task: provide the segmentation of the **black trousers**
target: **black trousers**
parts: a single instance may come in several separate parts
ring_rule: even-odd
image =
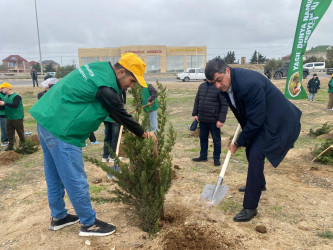
[[[23,119],[13,120],[7,119],[6,122],[7,122],[6,126],[7,132],[8,142],[9,142],[8,146],[9,148],[13,148],[15,140],[15,131],[16,131],[20,139],[20,143],[25,142],[24,128],[23,123]]]
[[[246,148],[246,154],[248,162],[248,170],[246,186],[245,192],[244,196],[243,207],[247,209],[254,209],[258,207],[258,205],[262,191],[261,190],[266,184],[264,173],[264,168],[265,156],[263,152],[259,148],[254,145],[251,145]]]

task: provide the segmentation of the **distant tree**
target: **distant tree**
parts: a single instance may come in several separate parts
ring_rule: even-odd
[[[51,64],[45,65],[45,71],[48,72],[55,72],[55,70],[52,63]]]
[[[257,53],[256,49],[252,56],[250,60],[251,65],[252,64],[256,64],[258,63],[262,64],[267,62],[269,60],[267,59],[266,58],[266,57],[262,55],[259,51]]]
[[[275,70],[283,65],[283,61],[279,59],[277,60],[273,58],[273,59],[268,60],[265,66],[264,67],[264,71],[266,76],[270,79],[271,79],[271,76],[274,75]]]
[[[258,61],[257,51],[255,50],[250,60],[251,65],[252,64],[256,64]]]
[[[56,77],[58,78],[62,78],[64,77],[71,72],[76,69],[75,66],[76,65],[66,65],[68,66],[59,67],[57,71],[56,72]]]
[[[32,68],[35,69],[36,72],[41,72],[40,64],[38,63],[36,63],[32,65]]]
[[[325,62],[326,68],[333,68],[333,48],[331,49],[326,50],[326,56],[327,60]]]
[[[224,59],[225,62],[229,64],[234,64],[236,59],[235,56],[235,55],[234,51],[229,51],[227,54],[227,55]]]
[[[0,67],[0,71],[7,71],[7,67],[3,64],[1,64]]]
[[[265,58],[267,57],[265,56],[264,56],[260,53],[258,51],[259,55],[258,63],[263,64],[267,62],[269,60]]]
[[[323,62],[324,60],[324,58],[323,57],[319,57],[319,58],[315,56],[310,56],[310,57],[303,61],[303,63],[316,62]]]

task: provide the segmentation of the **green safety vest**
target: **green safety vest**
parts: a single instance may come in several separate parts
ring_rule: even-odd
[[[85,146],[85,141],[89,136],[90,132],[96,131],[105,118],[110,114],[108,112],[96,98],[96,94],[99,87],[104,86],[111,87],[119,94],[120,92],[115,74],[109,62],[94,62],[82,66],[73,71],[54,85],[29,111],[32,116],[37,120],[37,122],[52,134],[65,142],[80,147]]]
[[[148,86],[147,88],[142,88],[142,104],[143,106],[147,104],[148,103],[147,100],[151,95],[148,90]],[[157,97],[156,99],[155,99],[153,104],[149,106],[147,106],[143,108],[145,112],[149,112],[157,110],[159,108],[158,103]],[[147,86],[151,84],[147,83]]]
[[[1,91],[0,93],[0,100],[2,100],[3,101],[5,96]],[[0,110],[0,115],[3,116],[5,115],[5,110],[3,109],[4,110]]]
[[[21,100],[17,108],[7,107],[9,106],[5,105],[5,114],[7,119],[12,120],[16,120],[23,119],[24,117],[24,110],[22,102],[22,97]],[[13,104],[13,100],[18,94],[14,92],[11,96],[5,95],[3,99],[5,103]]]

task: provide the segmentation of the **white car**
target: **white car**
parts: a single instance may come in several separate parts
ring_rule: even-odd
[[[57,72],[47,72],[46,75],[50,75],[54,77],[55,77],[56,73]]]
[[[204,72],[205,71],[201,68],[189,68],[184,71],[184,72],[177,74],[177,79],[179,79],[183,81],[187,82],[191,80],[205,80],[206,78]]]
[[[325,62],[309,62],[311,63],[307,63],[303,65],[303,68],[309,69],[308,70],[313,72],[316,71],[323,71],[324,73],[325,67]]]

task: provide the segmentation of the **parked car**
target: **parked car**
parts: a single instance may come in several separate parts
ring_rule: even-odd
[[[326,74],[331,75],[333,74],[333,68],[327,68],[326,70]]]
[[[283,77],[287,77],[288,72],[289,68],[289,62],[286,62],[283,66],[276,69],[273,76],[275,80],[276,79],[278,80],[281,79]],[[305,79],[309,74],[309,70],[305,68],[303,68],[303,79]],[[271,78],[271,73],[269,72],[265,69],[264,75],[265,74],[270,80]]]
[[[46,75],[53,75],[51,76],[55,77],[56,73],[57,72],[47,72]]]
[[[191,80],[205,80],[206,78],[204,72],[205,71],[201,68],[189,68],[184,71],[184,72],[177,74],[177,79],[179,79],[183,81],[187,82]]]
[[[309,62],[311,63],[307,63],[303,65],[303,69],[305,68],[312,72],[319,71],[317,72],[323,71],[324,73],[325,67],[325,62]]]

